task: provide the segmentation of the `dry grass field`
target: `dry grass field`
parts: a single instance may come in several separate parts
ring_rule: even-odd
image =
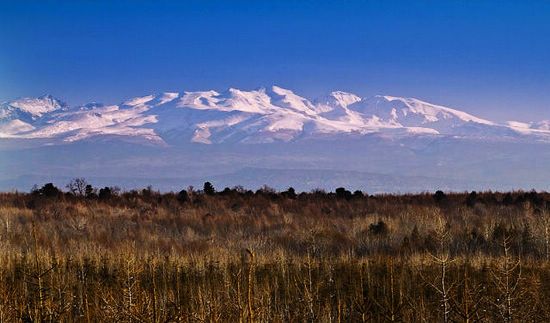
[[[215,192],[209,189],[175,194],[161,194],[150,189],[119,193],[115,190],[72,189],[72,193],[63,193],[46,186],[31,193],[0,193],[0,322],[11,322],[379,322],[541,322],[550,320],[550,194],[533,192],[396,195],[371,196],[339,190],[337,194],[320,191],[298,194],[291,191],[276,192],[268,188],[253,192],[238,188]]]

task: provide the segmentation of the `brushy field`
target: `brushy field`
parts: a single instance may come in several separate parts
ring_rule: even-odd
[[[297,195],[290,191],[279,193],[266,188],[255,193],[237,188],[217,193],[207,189],[176,194],[161,194],[150,189],[116,194],[116,190],[64,193],[43,189],[30,194],[0,193],[0,322],[57,322],[407,322],[550,322],[550,194],[533,192],[396,195],[370,196],[341,190],[336,194],[319,191]]]

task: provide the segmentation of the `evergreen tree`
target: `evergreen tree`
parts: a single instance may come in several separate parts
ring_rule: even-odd
[[[204,193],[207,195],[214,195],[215,193],[215,189],[213,185],[209,182],[205,182],[203,188]]]

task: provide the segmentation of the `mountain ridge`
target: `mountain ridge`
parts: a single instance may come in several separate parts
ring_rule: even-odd
[[[213,90],[170,92],[131,98],[119,104],[107,105],[95,103],[72,107],[50,95],[34,98],[24,98],[0,103],[0,138],[37,139],[50,139],[53,144],[68,143],[90,138],[117,137],[163,145],[184,141],[205,144],[222,144],[228,142],[251,143],[289,142],[306,138],[321,139],[346,136],[354,137],[375,134],[387,136],[454,136],[484,140],[498,138],[550,142],[550,121],[539,120],[528,123],[514,122],[499,123],[481,118],[456,109],[430,103],[418,99],[379,95],[371,97],[361,97],[349,92],[334,91],[324,96],[310,100],[290,90],[277,86],[246,91],[234,88],[219,92]]]

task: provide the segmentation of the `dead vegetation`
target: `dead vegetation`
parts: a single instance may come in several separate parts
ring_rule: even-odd
[[[161,194],[150,189],[120,193],[115,189],[103,190],[101,196],[80,182],[66,194],[46,187],[30,194],[0,193],[0,321],[49,322],[97,321],[146,322],[404,322],[540,322],[550,320],[549,212],[550,194],[534,192],[396,195],[370,196],[341,190],[335,194],[320,191],[304,194],[287,191],[279,193],[267,188],[254,193],[240,188],[207,193],[191,190],[177,194]]]

